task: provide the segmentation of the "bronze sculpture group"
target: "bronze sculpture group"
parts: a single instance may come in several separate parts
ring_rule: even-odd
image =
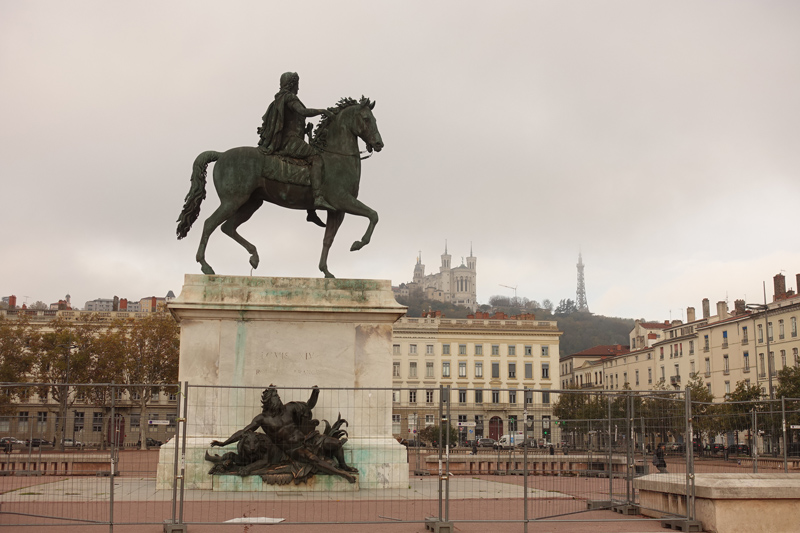
[[[348,423],[340,417],[333,426],[323,420],[325,426],[321,433],[316,429],[319,422],[313,419],[311,411],[316,404],[320,390],[315,386],[308,401],[283,404],[275,387],[271,385],[262,394],[262,412],[256,416],[248,426],[236,432],[225,441],[211,441],[211,447],[224,446],[237,443],[237,452],[226,452],[222,456],[206,453],[205,459],[214,464],[209,473],[245,476],[258,475],[267,483],[281,485],[304,482],[319,473],[339,476],[351,483],[355,482],[356,469],[346,464],[342,447],[347,440],[345,431],[340,428]]]
[[[207,165],[214,161],[213,179],[221,204],[205,221],[196,257],[204,274],[215,274],[204,256],[209,237],[220,225],[223,232],[244,247],[250,254],[250,264],[255,269],[259,263],[257,248],[238,233],[237,228],[249,219],[265,201],[287,208],[307,210],[307,220],[326,227],[319,267],[326,277],[334,277],[328,269],[326,256],[346,213],[367,217],[370,223],[362,238],[352,244],[351,251],[358,250],[369,243],[379,215],[357,199],[361,172],[361,159],[358,144],[359,137],[365,142],[367,151],[381,151],[384,145],[372,111],[376,103],[362,97],[359,101],[344,97],[333,107],[326,109],[306,108],[298,98],[299,76],[292,72],[281,75],[279,92],[263,117],[258,147],[238,147],[224,152],[208,151],[201,153],[194,162],[190,188],[178,221],[177,234],[179,239],[184,238],[199,215],[200,206],[206,195]],[[304,119],[323,115],[312,138]],[[315,209],[325,209],[327,213],[326,225],[316,216]],[[309,144],[303,139],[304,133],[309,135]]]

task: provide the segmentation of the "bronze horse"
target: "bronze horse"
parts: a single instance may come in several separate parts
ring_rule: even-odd
[[[221,205],[205,221],[196,257],[204,274],[211,275],[214,271],[204,258],[209,237],[221,224],[223,232],[240,244],[251,254],[250,263],[253,268],[258,268],[259,260],[257,249],[237,232],[237,228],[249,219],[264,201],[286,208],[301,210],[313,209],[314,205],[308,167],[299,161],[290,161],[283,157],[264,155],[257,147],[238,147],[224,152],[208,151],[201,153],[194,162],[190,189],[178,222],[177,233],[178,239],[184,238],[199,215],[201,201],[205,198],[206,170],[209,163],[216,162],[213,172],[214,183]],[[334,277],[327,268],[327,256],[338,229],[347,213],[368,218],[369,225],[361,240],[353,243],[351,251],[358,250],[369,243],[378,219],[378,213],[357,199],[361,172],[361,160],[358,148],[358,137],[366,143],[368,151],[380,151],[384,146],[372,110],[376,104],[363,96],[360,101],[348,98],[342,99],[331,109],[333,115],[322,119],[318,125],[312,145],[322,153],[325,171],[321,191],[323,196],[336,211],[328,211],[319,268],[326,277]]]

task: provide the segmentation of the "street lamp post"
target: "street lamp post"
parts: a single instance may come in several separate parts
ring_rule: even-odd
[[[774,399],[774,391],[772,375],[772,369],[774,365],[770,350],[770,335],[768,317],[768,306],[765,304],[747,304],[746,308],[750,310],[763,311],[764,313],[765,326],[766,344],[767,373],[768,377],[769,395],[770,400]]]

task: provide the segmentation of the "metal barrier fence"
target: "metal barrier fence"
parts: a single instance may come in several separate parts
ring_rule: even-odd
[[[220,448],[211,442],[228,440],[242,429],[260,427],[258,416],[267,409],[261,388],[191,386],[95,385],[3,384],[0,393],[7,400],[0,415],[0,439],[19,438],[0,452],[0,521],[3,525],[102,524],[165,524],[178,528],[193,524],[261,523],[313,524],[446,523],[468,522],[521,523],[564,521],[694,519],[694,472],[793,471],[800,467],[800,399],[717,404],[692,403],[689,391],[614,391],[441,388],[428,390],[418,397],[415,389],[275,389],[283,404],[311,401],[318,432],[344,418],[341,428],[348,432],[342,460],[359,471],[352,484],[346,475],[318,475],[300,484],[293,481],[298,472],[271,470],[272,479],[289,480],[284,486],[267,483],[261,476],[208,475],[210,469],[229,452],[241,452],[233,440]],[[680,497],[679,505],[667,505],[653,494],[670,492]],[[274,444],[290,457],[294,449],[282,441]],[[328,462],[341,471],[341,463]],[[600,517],[598,511],[615,510]]]

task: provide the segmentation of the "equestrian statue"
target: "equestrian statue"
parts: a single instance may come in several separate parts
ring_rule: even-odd
[[[333,107],[325,109],[306,108],[298,98],[299,75],[287,71],[280,78],[280,90],[262,118],[262,126],[257,129],[260,139],[257,147],[238,147],[224,152],[208,151],[201,153],[194,161],[190,189],[178,220],[177,235],[179,240],[185,237],[199,216],[200,206],[206,195],[207,166],[214,161],[213,180],[221,204],[205,221],[196,257],[204,274],[211,275],[214,271],[204,258],[209,236],[221,225],[222,231],[244,247],[250,254],[250,266],[258,268],[259,257],[256,247],[236,231],[266,201],[282,207],[307,211],[307,221],[326,227],[319,267],[327,279],[334,277],[328,269],[327,260],[329,249],[346,213],[367,217],[369,224],[362,238],[351,245],[351,251],[356,251],[369,243],[378,219],[378,213],[357,199],[359,188],[362,158],[358,146],[358,138],[363,140],[369,153],[381,151],[384,145],[373,114],[375,103],[364,97],[359,100],[344,97]],[[322,117],[312,137],[310,124],[306,126],[305,118]],[[316,213],[317,208],[327,211],[326,223],[321,222]],[[308,144],[303,138],[308,135]]]

